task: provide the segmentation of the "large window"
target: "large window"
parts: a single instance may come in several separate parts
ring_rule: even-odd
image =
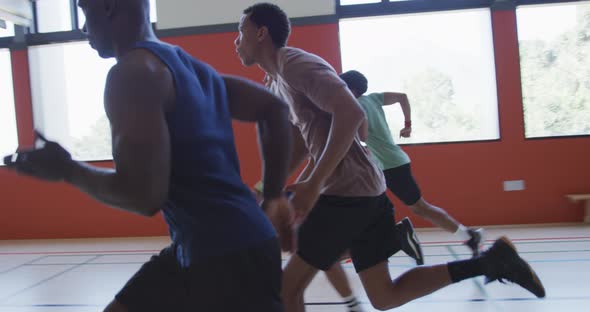
[[[9,50],[5,49],[0,49],[0,134],[0,156],[4,156],[15,152],[18,146],[17,129],[16,124],[14,99],[11,62]],[[0,165],[3,165],[2,161],[0,161]]]
[[[400,139],[398,143],[417,143],[486,140],[499,139],[499,124],[490,9],[467,10],[348,19],[340,20],[340,40],[343,66],[344,70],[356,69],[366,75],[369,81],[369,92],[393,91],[407,93],[412,107],[413,131],[411,139]],[[403,115],[398,104],[384,107],[391,132],[396,135],[403,126]]]
[[[525,126],[526,138],[579,135],[590,135],[590,1],[566,4],[537,6],[522,6],[517,9],[518,32],[520,51]]]
[[[31,47],[29,51],[35,127],[44,133],[48,138],[56,140],[65,146],[72,154],[75,159],[82,160],[103,160],[112,158],[109,125],[104,111],[103,96],[106,77],[109,69],[115,63],[114,59],[101,59],[94,50],[90,48],[87,42],[71,43]]]

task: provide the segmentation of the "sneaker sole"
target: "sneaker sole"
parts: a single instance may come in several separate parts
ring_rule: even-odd
[[[523,260],[524,262],[527,266],[529,270],[529,271],[532,275],[534,283],[542,289],[543,293],[543,295],[536,297],[543,298],[545,297],[545,289],[543,285],[538,276],[529,263]],[[507,238],[507,237],[503,236],[499,239],[502,241],[510,247],[517,255],[520,259],[520,257],[517,252],[517,250],[513,243]]]
[[[405,218],[401,221],[409,228],[407,229],[411,229],[411,234],[409,231],[407,234],[406,240],[416,256],[416,261],[417,265],[423,265],[424,263],[423,254],[420,246],[419,241],[415,232],[413,229],[413,226],[411,222],[408,218]]]

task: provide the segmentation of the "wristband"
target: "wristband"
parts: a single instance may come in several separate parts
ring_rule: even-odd
[[[405,125],[406,128],[410,128],[412,125],[411,119],[410,121],[405,121],[404,125]]]

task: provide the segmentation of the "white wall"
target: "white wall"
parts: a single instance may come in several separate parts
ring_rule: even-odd
[[[220,24],[237,23],[244,9],[253,4],[261,1],[249,0],[157,0],[158,24],[158,29],[166,29]],[[266,2],[274,3],[280,6],[291,18],[296,17],[303,17],[335,14],[335,0],[266,0]]]

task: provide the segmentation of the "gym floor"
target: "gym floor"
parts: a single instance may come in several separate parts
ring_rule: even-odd
[[[0,241],[0,312],[100,312],[113,296],[149,257],[170,243],[166,237],[148,238],[86,239],[19,241]],[[395,311],[476,311],[480,312],[495,311],[541,312],[550,311],[587,311],[590,304],[590,225],[568,225],[492,227],[485,230],[487,246],[496,238],[505,235],[512,239],[521,254],[535,269],[543,282],[547,291],[547,298],[540,300],[518,286],[495,283],[483,286],[483,278],[464,281],[401,307]],[[470,257],[470,251],[459,243],[452,234],[425,228],[419,232],[427,264],[440,263]],[[347,311],[338,296],[321,272],[312,283],[306,294],[307,311],[328,312]],[[373,311],[351,264],[344,264],[352,284],[366,311]],[[390,270],[394,276],[414,266],[412,259],[398,253],[390,259]]]

